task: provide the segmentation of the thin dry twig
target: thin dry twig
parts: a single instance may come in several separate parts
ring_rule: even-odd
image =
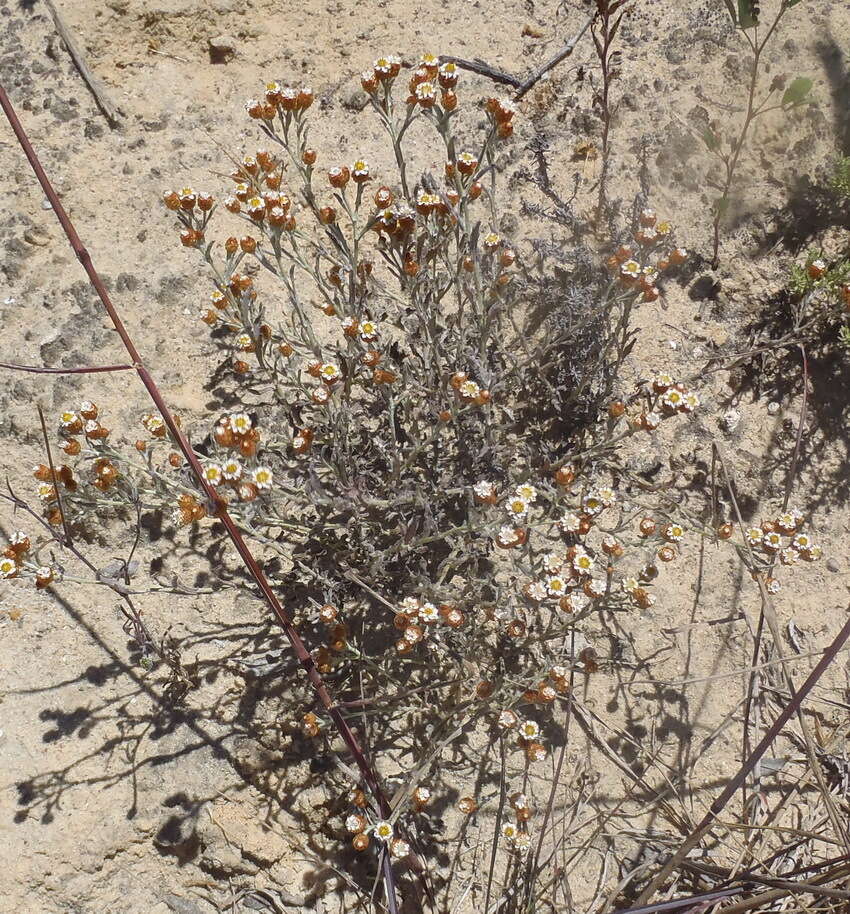
[[[11,363],[0,362],[0,368],[5,369],[29,373],[46,374],[89,374],[130,370],[135,366],[129,365],[99,366],[76,368],[53,368],[38,366],[30,366]]]
[[[521,100],[527,92],[551,70],[571,55],[578,43],[590,27],[595,17],[595,12],[586,21],[578,33],[572,38],[567,43],[558,53],[531,74],[518,88],[514,98],[515,102]]]
[[[850,635],[850,617],[823,654],[821,659],[799,689],[793,694],[791,699],[736,774],[710,806],[708,812],[644,890],[637,900],[638,906],[645,905],[665,882],[673,871],[681,865],[689,853],[712,827],[720,813],[735,794],[786,724],[800,709],[804,700],[833,662]],[[642,908],[647,912],[655,908]]]
[[[796,710],[796,714],[803,737],[808,759],[824,801],[832,825],[850,855],[850,839],[844,827],[826,783],[820,763],[817,757],[815,744],[807,721],[799,704]],[[759,573],[754,576],[760,592],[762,608],[762,617],[768,624],[780,662],[788,691],[793,696],[796,691],[788,664],[782,645],[782,636],[776,612],[764,581],[764,575]],[[741,533],[745,534],[745,526],[734,491],[733,480],[723,455],[714,443],[713,447],[718,456]],[[793,477],[789,476],[786,486],[785,506],[787,507]],[[744,536],[751,562],[755,563],[752,548]],[[799,425],[802,430],[805,415],[804,411]],[[799,449],[801,436],[798,430],[797,444]]]
[[[585,22],[581,29],[564,46],[559,52],[523,79],[496,68],[479,59],[471,61],[449,55],[440,55],[441,62],[453,63],[458,67],[485,77],[497,83],[512,86],[516,91],[513,97],[514,101],[519,101],[550,71],[570,56],[581,39],[590,27],[596,14],[594,13]]]
[[[105,116],[111,127],[117,126],[123,113],[119,107],[110,99],[103,83],[88,67],[83,54],[70,29],[64,21],[52,0],[44,0],[55,26],[71,57],[77,69],[88,87],[101,111]]]
[[[518,89],[522,84],[519,78],[493,67],[478,59],[471,61],[449,55],[440,55],[440,61],[444,63],[451,63],[460,68],[484,76],[497,83],[508,85]]]

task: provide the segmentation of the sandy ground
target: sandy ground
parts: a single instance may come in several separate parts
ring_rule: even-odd
[[[246,888],[268,887],[295,907],[344,910],[342,883],[330,866],[350,867],[350,854],[336,860],[319,836],[330,813],[319,774],[302,742],[292,739],[276,685],[239,676],[232,658],[263,654],[273,642],[261,607],[243,596],[146,597],[144,613],[158,634],[169,633],[204,674],[177,714],[161,698],[164,679],[133,664],[113,595],[101,587],[68,584],[49,596],[14,581],[0,586],[0,838],[12,850],[0,872],[0,911],[153,914],[208,914]],[[223,151],[246,152],[260,142],[241,106],[268,78],[311,83],[320,99],[315,144],[333,162],[365,153],[378,169],[389,167],[356,76],[378,53],[450,53],[520,74],[554,53],[588,16],[588,3],[508,2],[498,5],[448,0],[419,9],[399,0],[377,3],[228,0],[61,0],[56,4],[124,117],[110,130],[68,57],[43,4],[0,1],[0,77],[169,402],[193,423],[219,402],[206,384],[215,349],[194,315],[208,287],[180,247],[159,198],[165,188],[188,182],[218,190],[228,169]],[[722,4],[644,0],[624,26],[611,186],[628,205],[638,190],[642,161],[653,207],[676,222],[680,240],[699,254],[687,279],[637,316],[642,332],[631,369],[636,377],[661,368],[685,375],[709,356],[744,344],[746,326],[784,282],[788,267],[809,245],[846,246],[846,216],[822,220],[813,204],[835,151],[849,149],[850,9],[839,0],[803,3],[787,20],[771,49],[765,77],[809,75],[817,105],[794,115],[768,114],[756,130],[716,272],[706,265],[710,236],[708,159],[695,131],[709,118],[723,120],[746,68]],[[738,757],[740,726],[724,727],[744,693],[742,676],[678,686],[681,681],[728,673],[749,664],[747,622],[758,614],[758,594],[733,562],[704,554],[696,586],[664,590],[659,605],[623,636],[625,689],[606,678],[591,687],[587,703],[636,740],[683,758],[700,755],[685,802],[697,819]],[[122,353],[5,122],[0,127],[0,360],[65,367],[122,361]],[[847,361],[812,353],[810,407],[795,498],[825,549],[825,561],[789,573],[777,605],[783,626],[793,620],[811,653],[824,648],[844,620],[848,582]],[[751,517],[766,516],[779,506],[800,409],[801,384],[797,370],[784,385],[754,393],[723,371],[703,385],[704,413],[657,458],[691,479],[717,439],[735,468]],[[570,59],[524,101],[508,166],[511,189],[502,209],[517,212],[519,233],[550,233],[547,221],[521,209],[521,201],[551,207],[530,179],[537,172],[533,144],[546,146],[553,187],[566,199],[580,176],[576,210],[590,206],[594,167],[574,155],[578,143],[599,141],[599,122],[591,109],[592,49],[587,37]],[[0,441],[0,462],[13,485],[30,492],[28,468],[41,457],[35,401],[51,413],[82,398],[94,399],[129,441],[146,401],[134,376],[49,379],[4,372],[0,396],[6,432]],[[162,555],[165,569],[190,580],[199,560],[190,546],[158,542],[144,550],[145,562]],[[623,790],[616,767],[600,757],[601,792]],[[844,659],[818,695],[845,698]],[[226,35],[235,53],[225,64],[212,61],[208,41]],[[585,633],[603,659],[612,656],[611,640],[591,626]],[[128,544],[103,540],[89,546],[103,562]],[[469,76],[463,84],[478,95],[489,91],[487,80]],[[841,721],[840,712],[820,705],[825,728]],[[613,751],[629,761],[630,744],[612,736]],[[730,408],[741,414],[733,432],[721,420]],[[20,522],[0,508],[2,528],[13,531]],[[815,660],[804,656],[795,665],[800,679]]]

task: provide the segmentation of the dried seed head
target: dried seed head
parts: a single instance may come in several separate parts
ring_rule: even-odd
[[[654,520],[649,517],[645,517],[640,521],[639,528],[640,534],[646,537],[651,536],[656,532],[657,526]]]

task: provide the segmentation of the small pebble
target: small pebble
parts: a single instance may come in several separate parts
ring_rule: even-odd
[[[722,424],[729,433],[734,432],[740,424],[742,416],[739,410],[734,409],[730,409],[722,416]]]
[[[343,102],[343,106],[349,110],[358,111],[362,111],[369,103],[369,96],[361,89],[355,89],[344,98]]]
[[[836,573],[840,571],[840,567],[837,561],[833,558],[829,558],[826,562],[826,568],[831,572]]]
[[[41,204],[41,208],[46,211],[51,209],[52,206],[48,198],[44,198]]]
[[[768,404],[767,409],[768,414],[772,416],[778,414],[781,408],[780,403],[773,401]]]
[[[35,246],[46,246],[49,242],[49,236],[37,228],[29,228],[24,233],[24,240],[28,243]]]

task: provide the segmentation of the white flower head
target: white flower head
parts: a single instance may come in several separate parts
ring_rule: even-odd
[[[771,531],[764,534],[762,541],[763,548],[770,551],[776,551],[782,547],[782,539],[780,534],[775,531]]]
[[[410,615],[414,615],[417,614],[421,605],[421,601],[417,598],[413,596],[406,596],[399,604],[399,610],[403,613]]]
[[[560,575],[553,575],[548,578],[546,584],[546,589],[549,595],[554,597],[558,597],[562,596],[566,593],[567,587],[566,581]]]
[[[480,394],[480,386],[475,382],[471,380],[467,380],[462,383],[458,389],[461,396],[465,399],[474,399]]]
[[[601,500],[605,507],[609,507],[616,503],[617,497],[616,493],[612,487],[603,487],[596,490],[596,494]]]
[[[204,468],[204,477],[207,482],[214,486],[220,484],[223,478],[223,472],[221,466],[216,463],[209,463]]]
[[[632,593],[640,587],[639,581],[634,577],[627,577],[622,579],[620,585],[622,590],[627,593]]]
[[[562,531],[567,534],[573,534],[579,532],[581,525],[581,519],[579,515],[573,512],[568,512],[563,515],[559,522],[559,525]]]
[[[396,838],[392,841],[390,850],[392,856],[401,859],[407,857],[411,852],[410,845],[405,840]]]
[[[573,568],[578,574],[585,575],[590,575],[594,569],[594,560],[589,554],[582,550],[577,551],[572,561]]]
[[[694,411],[701,406],[701,401],[699,395],[694,391],[688,391],[684,394],[682,407],[683,411],[689,413]]]
[[[527,597],[534,602],[541,602],[547,597],[547,587],[541,582],[535,581],[528,584],[525,590]]]
[[[515,492],[516,496],[524,500],[530,504],[536,500],[538,493],[536,488],[532,485],[528,483],[522,483],[516,487]]]
[[[362,819],[360,815],[356,814],[351,814],[345,818],[345,827],[348,832],[352,834],[358,833],[361,831]]]
[[[799,551],[804,551],[809,549],[812,545],[812,541],[808,534],[802,532],[795,535],[792,540],[791,545],[793,548]]]
[[[538,738],[540,731],[539,725],[534,720],[524,720],[520,726],[520,734],[526,739],[532,740]]]
[[[247,413],[242,412],[231,415],[229,422],[232,433],[239,434],[244,434],[252,429],[252,421],[250,417]]]
[[[37,493],[40,500],[47,502],[53,501],[56,496],[56,491],[53,485],[49,483],[43,482],[37,486]]]
[[[230,459],[222,465],[222,474],[225,480],[235,481],[241,478],[243,470],[242,466],[238,460],[234,459]]]
[[[438,608],[432,602],[425,602],[419,609],[418,614],[420,619],[424,622],[431,624],[439,621],[440,617]]]
[[[473,487],[474,494],[480,498],[488,498],[495,493],[495,487],[493,483],[489,481],[483,480],[476,483]]]
[[[259,466],[254,469],[252,476],[253,481],[260,490],[267,490],[271,488],[273,479],[273,471],[267,466]]]
[[[661,404],[668,409],[673,410],[677,410],[683,407],[685,403],[684,394],[676,388],[671,388],[664,393],[661,397]]]
[[[508,514],[519,519],[524,518],[527,513],[529,505],[528,501],[517,495],[508,500],[506,507]]]
[[[598,514],[604,509],[605,505],[604,501],[599,493],[595,490],[589,490],[584,496],[582,500],[582,506],[585,513],[591,516]]]
[[[366,320],[360,324],[360,339],[365,342],[370,342],[376,340],[379,334],[379,326],[375,321]]]
[[[516,713],[511,710],[507,709],[500,712],[497,723],[501,729],[511,729],[517,725],[518,721]]]
[[[503,525],[500,529],[498,535],[498,540],[501,545],[506,546],[511,546],[516,544],[519,540],[516,528],[510,525]]]
[[[374,823],[373,830],[375,837],[384,842],[389,842],[393,837],[394,832],[392,824],[385,820],[380,820]]]
[[[320,377],[325,383],[332,384],[339,380],[341,376],[340,368],[335,363],[324,363],[320,369]]]

